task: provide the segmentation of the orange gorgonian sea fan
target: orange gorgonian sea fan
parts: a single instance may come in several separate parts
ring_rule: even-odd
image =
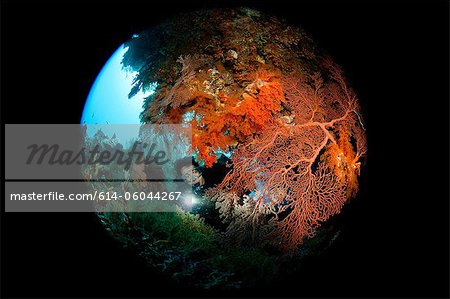
[[[309,78],[284,76],[281,80],[286,100],[285,106],[289,113],[278,118],[276,122],[270,124],[255,137],[237,146],[233,154],[233,168],[220,185],[210,191],[225,219],[230,222],[228,233],[230,239],[242,241],[255,241],[261,244],[273,244],[287,250],[296,249],[307,237],[313,237],[320,224],[341,211],[342,206],[358,191],[358,178],[360,170],[360,161],[366,152],[365,130],[360,113],[357,97],[345,82],[341,69],[328,59],[322,62],[323,73],[316,73]],[[240,202],[239,199],[249,190],[256,190],[250,201]],[[241,217],[236,217],[237,212]]]

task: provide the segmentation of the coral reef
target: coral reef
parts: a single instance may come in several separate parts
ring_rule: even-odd
[[[246,8],[195,11],[167,20],[159,25],[135,36],[125,44],[128,48],[122,62],[125,69],[137,72],[129,97],[141,90],[155,89],[153,93],[146,99],[141,116],[143,123],[160,124],[190,124],[192,128],[192,145],[190,152],[203,169],[215,168],[222,153],[230,156],[229,168],[223,180],[203,190],[202,196],[213,203],[225,228],[219,229],[183,210],[174,214],[132,215],[126,217],[147,236],[142,255],[149,259],[177,277],[196,277],[194,285],[205,285],[205,276],[209,287],[217,285],[238,287],[244,281],[255,280],[255,272],[261,271],[277,273],[282,262],[289,264],[287,256],[305,258],[320,246],[327,246],[339,235],[330,232],[329,222],[358,191],[358,179],[367,150],[365,128],[358,97],[347,81],[341,68],[302,30],[274,17]],[[149,245],[163,248],[167,254],[149,253]],[[116,227],[113,233],[123,237],[127,235]],[[159,230],[166,225],[171,226],[169,233]],[[189,261],[179,259],[185,255],[191,256]],[[172,268],[174,259],[179,265]]]

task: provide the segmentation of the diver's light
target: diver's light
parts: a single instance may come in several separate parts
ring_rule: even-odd
[[[186,206],[191,207],[199,203],[199,200],[194,194],[190,193],[184,197],[184,204],[185,202]]]

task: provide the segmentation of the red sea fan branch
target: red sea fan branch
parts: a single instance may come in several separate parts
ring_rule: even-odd
[[[208,193],[220,203],[228,202],[227,206],[234,207],[238,205],[247,206],[246,211],[252,215],[272,215],[271,219],[275,219],[275,225],[269,220],[266,224],[253,221],[245,225],[234,224],[229,227],[231,235],[249,234],[242,229],[251,229],[253,224],[261,226],[272,224],[270,232],[265,238],[258,234],[256,242],[261,243],[271,242],[287,250],[295,249],[307,238],[313,237],[318,227],[332,216],[340,212],[343,204],[358,191],[359,160],[366,151],[365,136],[356,96],[344,81],[340,69],[333,65],[327,65],[327,81],[318,72],[308,79],[300,79],[288,76],[280,78],[287,100],[282,102],[295,117],[293,123],[275,122],[267,125],[262,132],[238,146],[233,155],[234,167],[219,186]],[[250,190],[254,191],[251,200],[245,203],[231,203],[229,198],[239,198]],[[230,217],[238,222],[249,221],[247,217]],[[353,146],[352,137],[355,141]]]

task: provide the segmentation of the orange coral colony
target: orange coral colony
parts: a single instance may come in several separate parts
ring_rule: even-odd
[[[320,225],[339,212],[344,204],[357,192],[361,162],[366,152],[366,135],[358,98],[347,82],[340,67],[316,48],[311,39],[301,30],[276,19],[248,9],[232,9],[205,12],[178,19],[173,23],[163,26],[164,35],[157,31],[130,41],[130,54],[124,58],[124,63],[140,70],[135,82],[135,91],[156,82],[157,88],[145,104],[142,120],[148,123],[190,123],[192,127],[192,148],[197,160],[207,167],[213,166],[219,151],[232,153],[232,168],[221,183],[207,191],[208,198],[214,201],[224,220],[228,223],[227,234],[235,241],[280,245],[287,250],[297,248],[306,238],[314,236]],[[238,199],[252,191],[251,200],[243,202]],[[148,48],[154,49],[139,56],[135,51]],[[146,57],[139,62],[136,57]]]

